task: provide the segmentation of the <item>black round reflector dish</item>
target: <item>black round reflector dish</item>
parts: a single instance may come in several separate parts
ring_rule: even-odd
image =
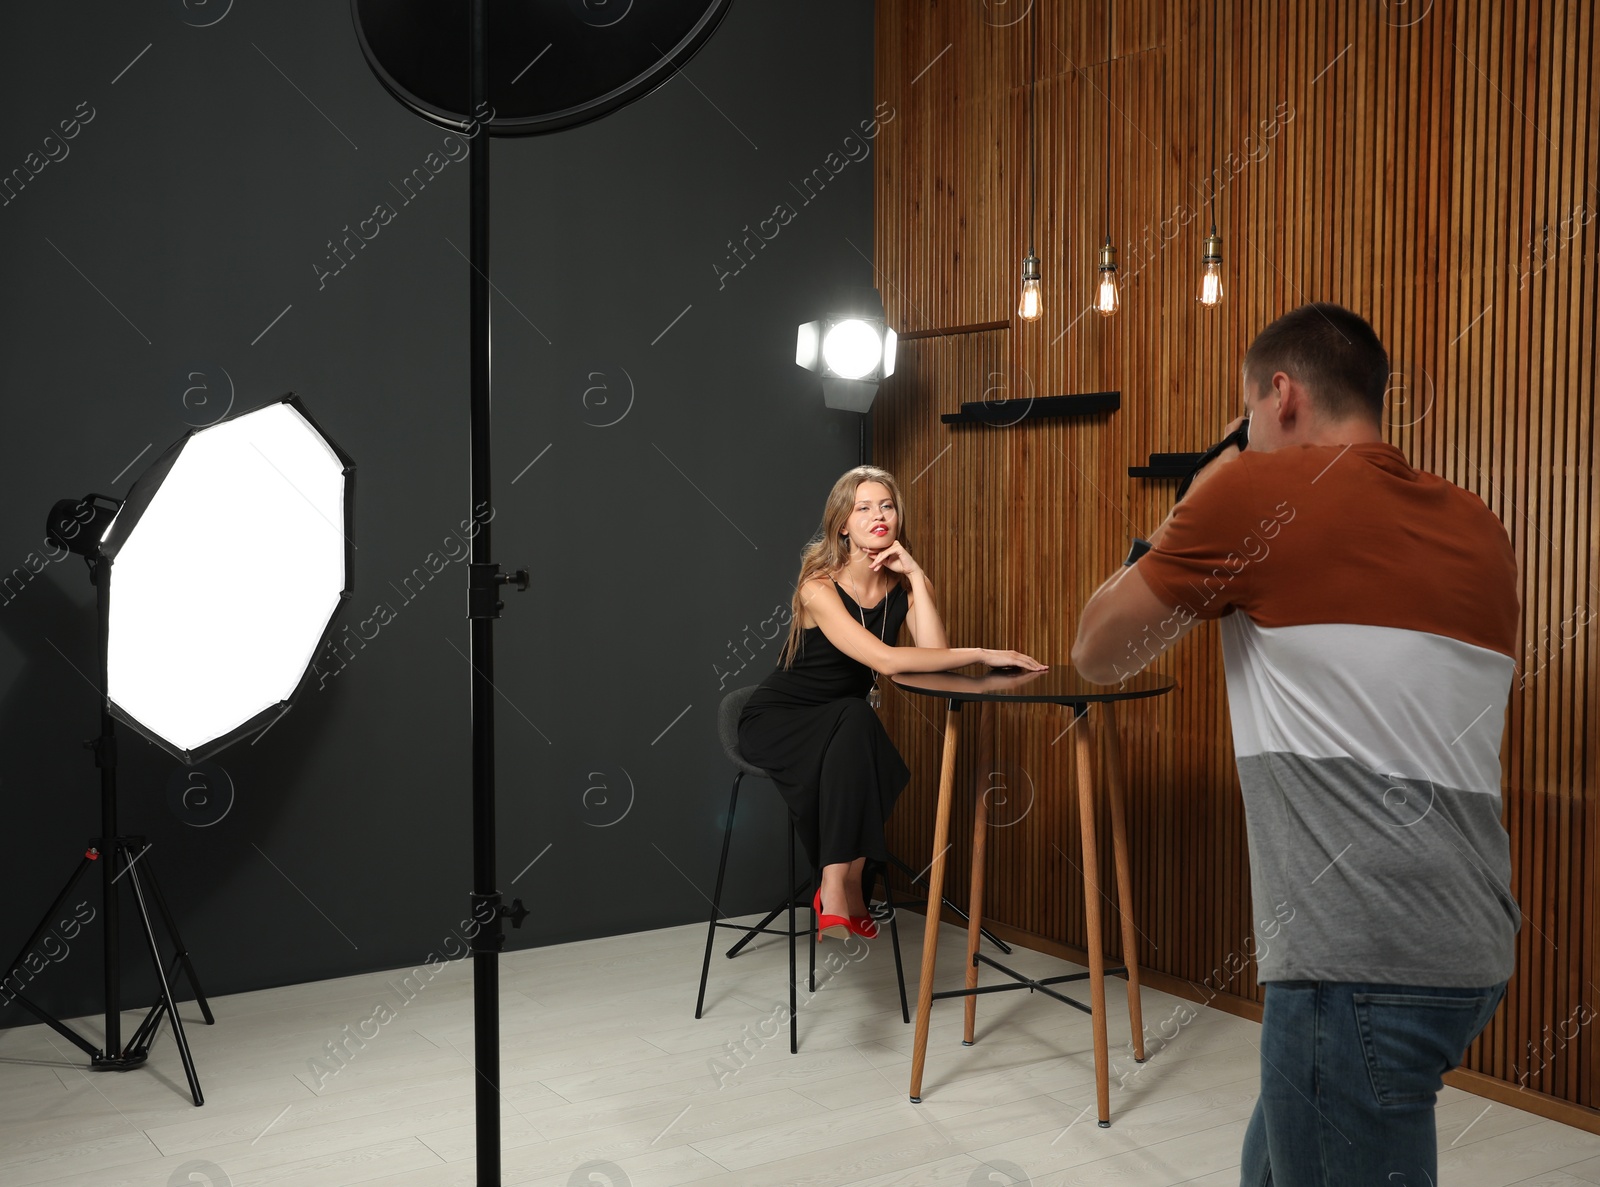
[[[602,117],[657,88],[711,36],[732,0],[492,0],[488,7],[490,133],[497,136],[533,135],[565,129]],[[432,123],[458,129],[470,122],[468,91],[470,0],[352,0],[352,11],[359,43],[374,74],[401,103]]]

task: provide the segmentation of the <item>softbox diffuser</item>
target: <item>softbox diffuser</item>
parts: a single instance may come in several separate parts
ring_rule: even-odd
[[[289,708],[340,606],[351,590],[353,463],[289,397],[185,435],[136,480],[100,545],[108,566],[107,695],[113,714],[186,763],[194,763],[273,722]]]

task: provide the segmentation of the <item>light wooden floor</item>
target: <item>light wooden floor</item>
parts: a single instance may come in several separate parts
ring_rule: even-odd
[[[954,1187],[992,1183],[1232,1186],[1257,1083],[1256,1025],[1205,1009],[1141,1067],[1131,1062],[1126,1017],[1112,1010],[1113,1128],[1096,1127],[1088,1017],[1025,991],[980,999],[978,1045],[960,1047],[960,1002],[936,1002],[922,1106],[906,1100],[913,1029],[900,1021],[887,936],[820,984],[815,1000],[800,1005],[801,1053],[791,1056],[778,1007],[787,1000],[785,942],[768,938],[732,962],[715,955],[705,1018],[692,1018],[704,926],[692,926],[509,954],[502,961],[503,1148],[505,1184],[760,1187],[783,1184]],[[472,1187],[474,1144],[470,963],[457,961],[420,989],[401,987],[402,970],[214,999],[219,1024],[188,1029],[208,1103],[191,1106],[170,1032],[163,1033],[145,1070],[89,1074],[72,1047],[41,1025],[0,1031],[0,1184],[86,1187],[292,1184],[296,1187]],[[1600,1138],[1448,1088],[1438,1104],[1441,1182],[1451,1187],[1591,1187],[1600,1182]],[[1144,1012],[1151,1033],[1174,1030],[1178,999],[1146,989]],[[364,1024],[367,1037],[331,1075],[319,1075],[312,1062]],[[941,985],[957,985],[965,936],[947,926],[942,937]],[[907,915],[902,937],[913,1008],[922,919]],[[1016,967],[1060,972],[1053,959],[1018,949]],[[1119,981],[1107,987],[1113,1004],[1125,1001]]]

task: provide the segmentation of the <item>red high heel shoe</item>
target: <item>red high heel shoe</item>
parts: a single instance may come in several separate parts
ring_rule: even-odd
[[[849,928],[852,933],[860,937],[870,940],[878,938],[879,932],[875,919],[869,914],[867,915],[849,917]]]
[[[852,930],[851,920],[842,916],[822,913],[820,886],[814,897],[813,907],[818,925],[818,939],[844,939]]]

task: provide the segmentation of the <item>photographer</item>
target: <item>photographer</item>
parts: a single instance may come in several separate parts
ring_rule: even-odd
[[[1247,826],[1260,983],[1264,984],[1260,1095],[1245,1137],[1241,1182],[1256,1187],[1437,1181],[1434,1103],[1442,1078],[1492,1016],[1511,973],[1520,913],[1510,891],[1509,839],[1500,819],[1500,745],[1518,641],[1517,565],[1506,530],[1478,497],[1413,466],[1381,437],[1388,357],[1367,321],[1335,304],[1317,303],[1288,312],[1261,332],[1243,358],[1242,381],[1249,446],[1226,448],[1204,467],[1148,544],[1085,605],[1071,658],[1085,678],[1110,683],[1137,671],[1203,619],[1219,619],[1230,713]],[[1260,929],[1279,920],[1269,945]]]

